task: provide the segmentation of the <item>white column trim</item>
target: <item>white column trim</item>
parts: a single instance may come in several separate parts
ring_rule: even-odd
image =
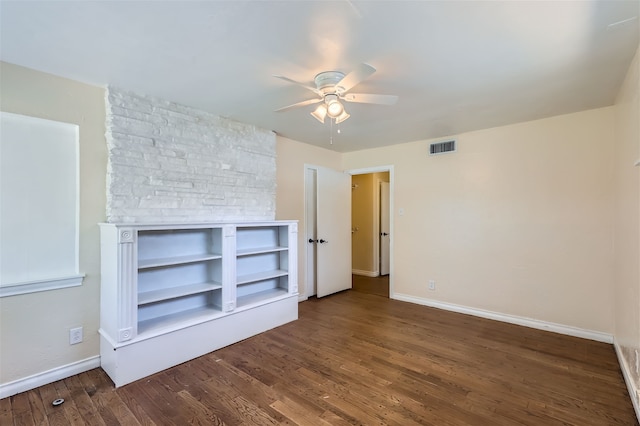
[[[627,389],[633,405],[636,416],[640,423],[640,389],[635,388],[632,378],[631,373],[631,368],[626,361],[625,357],[623,356],[621,348],[618,342],[615,338],[613,343],[615,350],[617,356]]]

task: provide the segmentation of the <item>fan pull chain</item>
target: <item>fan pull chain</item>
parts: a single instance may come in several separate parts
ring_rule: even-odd
[[[334,119],[330,118],[330,145],[333,145],[333,120]]]

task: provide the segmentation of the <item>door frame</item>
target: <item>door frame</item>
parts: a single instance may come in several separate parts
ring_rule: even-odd
[[[395,238],[394,225],[394,188],[395,184],[394,169],[394,165],[384,165],[380,166],[347,170],[346,172],[353,176],[354,175],[368,174],[384,172],[389,172],[389,202],[390,206],[389,211],[390,228],[389,229],[390,237],[389,242],[390,246],[389,251],[389,297],[394,299],[394,280],[395,276],[394,271],[394,242]],[[379,254],[379,240],[377,245]],[[378,203],[379,201],[379,194],[378,196]]]
[[[316,294],[316,283],[317,273],[315,270],[316,264],[312,269],[310,266],[311,249],[316,250],[315,246],[309,243],[307,239],[309,228],[312,224],[309,223],[309,215],[307,203],[307,200],[310,194],[308,192],[308,187],[307,174],[309,170],[315,171],[315,182],[314,189],[316,198],[317,196],[317,176],[319,166],[305,163],[304,166],[304,218],[305,222],[303,231],[304,257],[304,277],[305,281],[304,286],[304,294],[299,294],[299,301],[303,301]],[[316,215],[317,213],[317,205],[316,207]],[[314,218],[317,222],[317,217]]]
[[[376,219],[377,223],[377,234],[376,232],[377,239],[375,239],[377,248],[376,249],[377,257],[376,259],[378,267],[379,275],[383,275],[382,264],[382,247],[383,247],[381,234],[382,230],[380,225],[382,218],[382,191],[383,183],[389,185],[389,195],[390,195],[390,183],[382,180],[383,179],[376,179],[377,195],[376,210],[377,208],[377,215]],[[389,221],[388,227],[390,236],[391,217],[390,219],[391,209],[390,196],[388,196],[387,199],[389,205],[388,206],[387,218]],[[390,259],[389,257],[387,266],[390,267]]]

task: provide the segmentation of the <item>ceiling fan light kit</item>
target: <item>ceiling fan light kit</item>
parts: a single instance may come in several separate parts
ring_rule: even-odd
[[[327,106],[327,115],[332,118],[336,118],[340,116],[344,112],[344,108],[342,104],[338,101],[338,95],[334,94],[327,94],[324,98],[325,102]]]
[[[324,124],[325,118],[328,116],[333,119],[334,119],[336,124],[338,124],[344,121],[350,117],[350,114],[347,113],[342,105],[338,100],[333,103],[324,103],[320,105],[312,112],[310,114],[320,122]],[[332,107],[335,109],[332,111]]]
[[[285,81],[302,86],[317,94],[319,98],[302,101],[276,110],[276,112],[281,112],[292,108],[321,103],[311,114],[315,119],[324,124],[327,116],[338,124],[346,120],[350,117],[341,101],[385,105],[394,105],[399,97],[391,95],[363,94],[347,94],[348,91],[375,72],[375,68],[370,65],[364,63],[347,75],[338,71],[327,71],[317,74],[314,79],[315,87],[304,84],[283,76],[274,76]]]
[[[344,121],[350,117],[350,113],[349,115],[346,111],[343,111],[339,116],[335,118],[335,123],[338,124]]]
[[[320,105],[311,113],[312,116],[322,123],[324,123],[325,118],[327,114],[327,108],[325,104],[324,103]]]

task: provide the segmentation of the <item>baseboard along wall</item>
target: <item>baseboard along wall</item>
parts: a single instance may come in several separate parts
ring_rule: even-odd
[[[0,399],[4,398],[42,386],[78,374],[100,367],[100,356],[97,355],[89,358],[62,366],[30,376],[0,385]]]
[[[389,297],[397,300],[409,302],[454,312],[485,318],[528,327],[591,340],[612,344],[614,339],[612,334],[590,330],[544,321],[523,317],[490,311],[423,298],[400,293],[395,293]]]
[[[379,271],[368,271],[362,270],[352,269],[352,274],[362,276],[372,277],[376,277],[380,276]]]

